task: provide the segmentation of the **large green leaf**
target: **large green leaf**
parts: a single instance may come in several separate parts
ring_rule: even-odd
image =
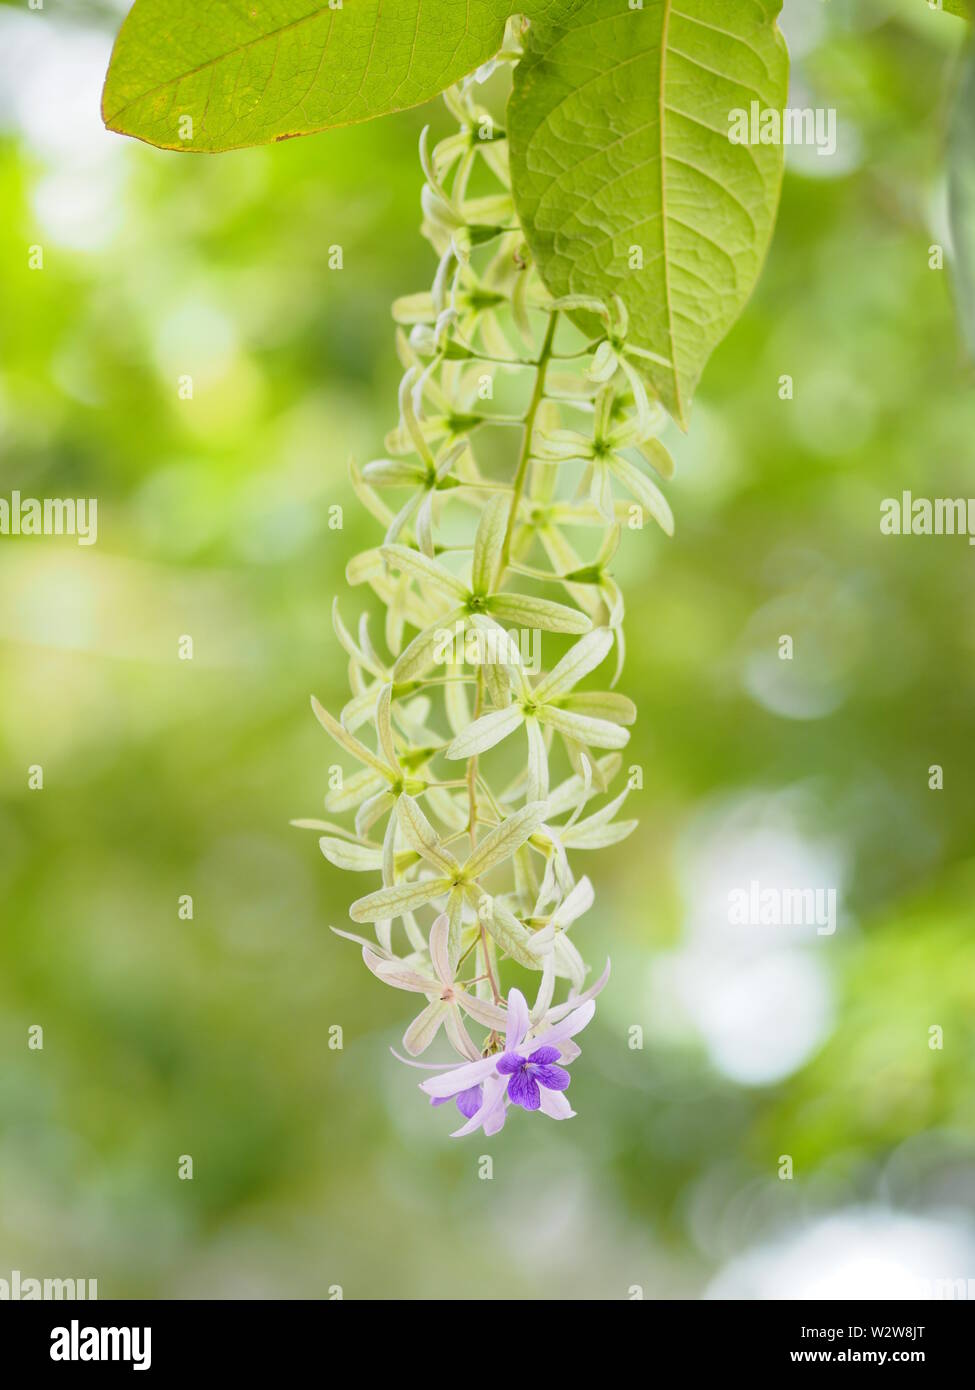
[[[975,15],[975,5],[972,0],[941,0],[940,8],[949,13],[965,19],[972,20]]]
[[[516,205],[543,278],[555,295],[583,294],[605,299],[618,292],[630,312],[630,341],[671,364],[648,364],[649,378],[674,418],[685,425],[690,399],[708,356],[739,314],[757,278],[771,234],[781,181],[783,150],[780,144],[732,144],[729,111],[784,107],[787,98],[788,56],[775,22],[781,0],[643,0],[642,8],[630,9],[626,0],[585,0],[569,24],[542,20],[530,27],[524,59],[518,65],[507,119]]]
[[[327,0],[136,0],[116,42],[103,96],[103,116],[107,127],[168,149],[211,152],[255,145],[363,120],[419,104],[478,67],[500,48],[506,20],[514,12],[542,19],[569,15],[582,0],[347,0],[334,9]]]

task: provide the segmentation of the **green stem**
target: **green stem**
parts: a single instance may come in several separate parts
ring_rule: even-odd
[[[478,813],[476,793],[478,759],[476,752],[471,758],[468,765],[467,778],[469,810],[468,825],[468,831],[470,839],[471,853],[475,850],[477,842]],[[480,716],[483,688],[483,670],[478,667],[474,711],[474,721]]]
[[[473,481],[459,480],[456,490],[466,489],[482,491],[508,491],[508,485],[486,481]],[[523,422],[519,421],[517,423],[521,424]]]
[[[472,684],[476,682],[476,675],[456,675],[452,676],[423,678],[422,684],[424,687],[429,686],[436,686],[454,683]]]
[[[587,356],[591,356],[595,350],[606,339],[598,339],[586,344],[584,347],[569,353],[552,354],[553,360],[568,361],[575,360]]]
[[[491,964],[488,945],[488,940],[483,922],[479,922],[480,935],[486,970],[492,990],[494,1002],[497,1006],[501,999],[500,989]]]
[[[534,567],[515,562],[510,562],[510,569],[514,573],[543,582],[561,582],[564,576],[554,571],[544,571]]]
[[[485,362],[490,364],[511,367],[533,368],[538,366],[539,362],[535,359],[512,357],[500,357],[480,352],[474,349],[470,349],[470,360]]]
[[[551,358],[558,317],[558,310],[551,313],[539,356],[537,373],[533,393],[525,418],[525,429],[521,453],[513,485],[513,495],[500,559],[499,579],[507,569],[518,510],[524,490],[531,453],[535,420],[544,395],[545,380],[548,364]]]

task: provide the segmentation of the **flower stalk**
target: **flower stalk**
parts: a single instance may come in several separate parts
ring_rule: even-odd
[[[595,981],[569,930],[594,905],[593,883],[576,869],[576,855],[618,842],[637,824],[621,816],[629,786],[616,787],[636,707],[615,688],[624,665],[623,599],[610,570],[622,532],[654,523],[671,532],[671,510],[649,471],[670,477],[670,458],[657,437],[665,416],[640,375],[640,354],[627,345],[626,308],[578,296],[553,300],[532,266],[511,198],[506,146],[472,79],[444,94],[458,130],[431,148],[427,130],[421,139],[423,231],[439,258],[432,289],[394,304],[401,377],[398,424],[385,439],[386,455],[352,471],[355,492],[385,533],[346,567],[349,584],[368,587],[383,616],[383,642],[374,645],[366,613],[353,634],[333,608],[336,638],[348,656],[351,696],[337,719],[313,700],[315,716],[356,769],[338,772],[324,801],[330,816],[355,815],[352,824],[314,818],[295,823],[319,831],[322,851],[330,863],[380,880],[350,906],[352,921],[372,925],[373,938],[338,930],[360,946],[365,965],[381,981],[425,1001],[403,1036],[404,1063],[438,1073],[420,1086],[435,1106],[455,1100],[463,1121],[455,1134],[499,1131],[512,1107],[561,1119],[571,1117],[568,1065],[580,1054],[573,1037],[590,1021],[610,964]],[[441,1037],[456,1056],[444,1064],[417,1061]],[[605,689],[591,689],[593,676],[615,652],[615,672]],[[522,431],[516,460],[510,465],[513,425]],[[513,37],[500,61],[518,60]],[[517,980],[535,992],[531,1008]]]

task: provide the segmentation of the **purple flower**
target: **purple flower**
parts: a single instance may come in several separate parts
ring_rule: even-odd
[[[431,1101],[432,1106],[438,1106],[448,1103],[451,1099],[455,1099],[458,1109],[465,1119],[469,1119],[480,1110],[483,1102],[483,1086],[478,1084],[460,1092],[456,1096],[434,1097]]]
[[[506,1052],[497,1060],[497,1073],[508,1076],[507,1095],[511,1102],[529,1110],[538,1110],[541,1104],[540,1085],[552,1091],[563,1091],[569,1086],[570,1075],[564,1068],[554,1065],[561,1056],[560,1050],[552,1046],[542,1046],[526,1057],[515,1051]]]
[[[570,1079],[563,1067],[553,1065],[558,1058],[569,1063],[580,1051],[571,1039],[589,1023],[596,1008],[592,997],[600,992],[609,974],[608,961],[605,973],[586,993],[547,1011],[534,1028],[524,996],[517,988],[509,990],[505,1052],[448,1070],[419,1084],[421,1089],[436,1102],[456,1099],[464,1115],[479,1093],[479,1102],[453,1136],[458,1138],[480,1129],[489,1137],[505,1124],[507,1106],[514,1103],[529,1110],[538,1110],[556,1120],[571,1118],[575,1113],[562,1093]],[[519,1051],[531,1031],[536,1034],[526,1046],[527,1056]]]

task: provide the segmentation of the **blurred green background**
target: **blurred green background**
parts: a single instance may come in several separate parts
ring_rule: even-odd
[[[627,761],[645,768],[634,837],[584,859],[598,898],[578,940],[590,962],[611,954],[615,970],[573,1076],[574,1122],[511,1123],[496,1139],[448,1140],[449,1114],[429,1109],[388,1051],[412,1014],[409,997],[381,988],[333,933],[361,886],[328,865],[288,818],[319,815],[333,750],[307,710],[311,691],[334,709],[346,698],[345,663],[329,622],[334,594],[351,620],[361,604],[344,585],[345,560],[380,535],[347,484],[347,459],[376,457],[396,414],[391,299],[429,285],[434,260],[419,234],[417,135],[439,108],[219,158],[168,155],[102,131],[97,100],[121,6],[48,3],[0,6],[0,494],[98,497],[99,543],[0,537],[0,1275],[97,1277],[101,1297],[328,1297],[577,1297],[909,1294],[912,1279],[975,1277],[975,938],[974,555],[963,537],[881,537],[884,496],[968,497],[972,487],[975,401],[953,309],[943,159],[945,125],[964,26],[917,0],[787,0],[782,26],[793,54],[793,104],[837,107],[840,145],[833,159],[791,150],[776,240],[753,303],[709,365],[686,439],[674,433],[676,537],[625,537],[617,572],[629,599],[627,690],[641,709]],[[727,892],[750,882],[839,888],[837,934],[728,926]],[[327,529],[329,504],[345,507],[344,530]],[[181,1154],[194,1157],[194,1181],[177,1180]],[[928,268],[933,242],[949,253],[944,270]],[[193,921],[177,918],[179,895],[193,894]],[[193,636],[194,660],[176,659],[180,635]],[[344,270],[327,269],[331,244],[344,246]],[[30,245],[43,245],[44,271],[28,270]],[[794,661],[777,659],[782,633],[794,637]],[[32,764],[44,766],[44,790],[27,790]],[[478,1180],[480,1154],[494,1156],[493,1180]],[[930,765],[944,767],[944,790],[928,789]],[[27,1049],[28,1028],[41,1024],[44,1050]],[[328,1049],[330,1025],[343,1026],[345,1049]],[[180,376],[193,376],[194,400],[179,400]]]

